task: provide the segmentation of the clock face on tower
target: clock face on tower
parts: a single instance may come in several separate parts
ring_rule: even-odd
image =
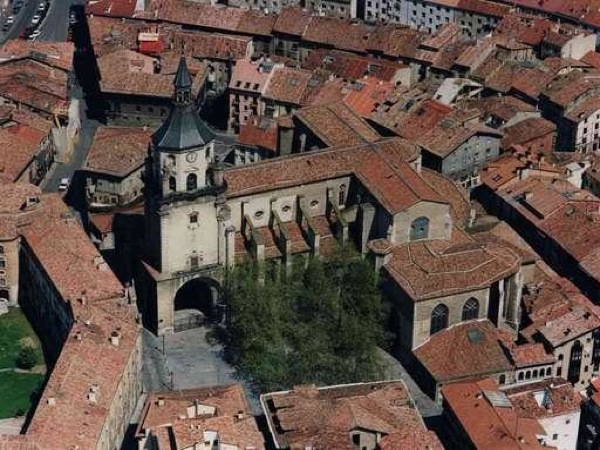
[[[197,153],[195,152],[191,152],[186,155],[186,160],[191,163],[195,162],[197,159]]]

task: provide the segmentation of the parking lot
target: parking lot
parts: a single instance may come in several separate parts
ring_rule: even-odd
[[[10,0],[6,6],[2,9],[0,16],[0,26],[2,41],[15,38],[36,39],[41,33],[41,28],[43,24],[51,5],[48,0]]]

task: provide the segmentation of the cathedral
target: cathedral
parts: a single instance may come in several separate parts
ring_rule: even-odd
[[[521,288],[532,277],[531,268],[517,249],[502,240],[471,233],[468,228],[469,204],[461,191],[442,175],[422,167],[418,146],[400,138],[382,138],[376,142],[300,153],[242,166],[224,167],[215,156],[215,147],[219,145],[210,129],[202,122],[191,99],[191,80],[185,61],[182,57],[174,82],[173,105],[169,116],[152,137],[145,172],[145,253],[138,287],[146,326],[159,335],[185,329],[187,319],[178,315],[179,311],[193,309],[218,318],[222,308],[221,289],[225,268],[252,259],[286,269],[306,257],[326,257],[349,242],[381,272],[385,292],[393,306],[395,323],[403,347],[410,351],[424,342],[434,333],[467,320],[487,319],[516,336],[518,325]]]

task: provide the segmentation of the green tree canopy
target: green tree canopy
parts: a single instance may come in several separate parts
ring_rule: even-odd
[[[266,391],[289,388],[299,384],[314,383],[320,385],[376,380],[380,376],[381,368],[377,355],[377,346],[384,341],[382,299],[378,285],[378,278],[372,267],[365,261],[353,254],[345,252],[327,263],[313,258],[305,264],[294,264],[294,273],[286,277],[282,274],[263,280],[264,271],[257,265],[250,264],[235,268],[229,277],[228,292],[230,307],[229,339],[228,344],[235,364],[242,376],[254,382],[259,390]]]

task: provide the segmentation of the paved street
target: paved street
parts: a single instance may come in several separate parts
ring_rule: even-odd
[[[386,367],[386,378],[391,379],[402,379],[405,383],[410,393],[414,400],[419,411],[424,418],[438,416],[442,413],[442,409],[438,406],[436,406],[433,400],[423,392],[399,361],[388,353],[381,349],[380,350],[380,354],[382,358],[383,362]]]

